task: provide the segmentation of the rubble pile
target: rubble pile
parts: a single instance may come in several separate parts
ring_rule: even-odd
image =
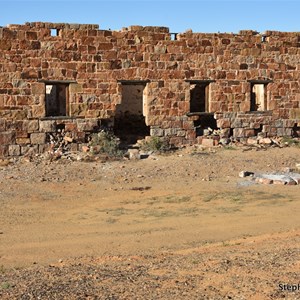
[[[54,133],[49,133],[48,135],[50,146],[49,152],[55,154],[60,157],[62,154],[66,152],[71,150],[71,144],[74,140],[74,139],[71,132],[67,131],[66,133],[64,129],[59,129]]]
[[[256,175],[255,182],[265,184],[271,184],[290,185],[299,185],[300,183],[300,174],[296,173],[287,173],[285,174],[260,174]]]
[[[262,174],[249,171],[242,171],[239,173],[239,177],[243,178],[247,177],[251,177],[252,181],[256,183],[265,184],[269,184],[290,185],[300,185],[300,165],[298,162],[295,169],[286,168],[286,172],[275,172],[268,174]]]
[[[220,146],[226,146],[231,145],[248,147],[248,150],[255,149],[260,149],[270,147],[278,147],[282,148],[288,146],[300,146],[300,138],[296,137],[292,138],[288,137],[265,137],[260,135],[253,137],[245,138],[223,137],[222,130],[218,129],[212,129],[208,127],[208,128],[203,131],[204,135],[198,137],[198,143],[202,145],[207,147]]]

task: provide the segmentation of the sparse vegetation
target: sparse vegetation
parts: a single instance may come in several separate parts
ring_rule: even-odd
[[[289,146],[293,146],[300,147],[300,143],[299,139],[295,139],[290,137],[283,137],[283,138],[281,142],[283,144]]]
[[[200,212],[201,213],[204,212],[204,214],[207,210],[206,211],[202,210],[201,210],[197,207],[185,207],[180,209],[179,208],[179,212],[178,215],[194,217],[198,216]]]
[[[109,218],[106,219],[106,223],[113,224],[117,222],[118,220],[114,218],[109,217]]]
[[[0,274],[4,274],[5,272],[5,267],[2,265],[0,265]]]
[[[172,210],[167,210],[162,207],[158,207],[158,208],[150,210],[148,209],[143,211],[143,217],[149,218],[147,217],[154,218],[158,218],[171,217],[175,215],[175,212],[171,211]]]
[[[227,145],[223,147],[225,150],[236,150],[238,149],[230,145]]]
[[[4,289],[9,289],[11,286],[11,284],[7,282],[5,282],[1,284],[1,288]]]
[[[140,148],[144,151],[162,152],[166,152],[170,150],[171,150],[171,146],[169,142],[169,139],[167,138],[152,136],[151,138],[143,141]]]
[[[226,241],[222,241],[222,245],[223,247],[227,247],[230,246],[230,243]]]
[[[229,193],[227,198],[229,198],[227,199],[233,202],[237,202],[239,203],[243,202],[243,197],[242,193]]]
[[[120,144],[120,140],[113,133],[103,130],[101,132],[95,133],[90,136],[89,147],[90,145],[90,152],[93,154],[97,154],[102,153],[107,155],[111,157],[121,157],[123,156],[123,152],[119,149]]]
[[[0,265],[0,299],[20,299],[25,297],[52,299],[58,295],[65,299],[95,297],[99,295],[108,299],[112,297],[145,298],[145,291],[154,298],[180,299],[186,295],[191,299],[222,299],[228,296],[241,297],[240,288],[247,292],[246,299],[256,296],[258,290],[263,291],[262,298],[282,298],[283,293],[274,295],[274,287],[269,281],[277,282],[278,276],[297,282],[297,272],[292,272],[290,266],[297,263],[300,239],[298,223],[299,186],[269,185],[240,185],[241,182],[253,182],[252,178],[239,178],[241,170],[262,174],[280,171],[288,173],[293,167],[300,168],[299,147],[272,147],[267,151],[226,151],[221,148],[211,150],[196,146],[181,149],[179,153],[154,155],[148,159],[114,161],[103,159],[107,154],[94,155],[89,151],[83,154],[95,160],[93,164],[64,159],[58,163],[17,161],[2,169],[1,212],[0,238],[6,241],[0,244],[3,255]],[[204,277],[206,286],[216,286],[216,290],[207,288],[202,294],[198,287],[202,285]],[[30,254],[26,249],[42,240],[42,247],[31,247]],[[195,149],[199,152],[199,156],[189,155]],[[24,230],[12,230],[21,225]],[[253,285],[257,283],[261,284],[253,291]],[[236,294],[227,293],[230,287]],[[249,267],[252,273],[244,272]],[[269,294],[263,292],[269,287]]]
[[[210,202],[212,200],[216,199],[218,196],[218,194],[215,195],[215,194],[211,195],[207,195],[203,196],[203,202]]]
[[[127,213],[127,210],[122,207],[114,209],[109,210],[111,211],[109,212],[114,216],[119,216],[123,215]]]
[[[173,196],[167,196],[165,200],[162,202],[169,203],[182,203],[187,202],[191,200],[191,197],[189,196],[183,196],[179,197]]]

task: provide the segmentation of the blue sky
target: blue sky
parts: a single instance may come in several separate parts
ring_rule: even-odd
[[[80,23],[99,24],[100,28],[117,30],[132,25],[141,25],[164,26],[169,27],[171,32],[183,32],[189,28],[196,32],[237,32],[243,29],[252,29],[261,32],[268,30],[291,31],[300,31],[300,0],[231,0],[204,0],[192,1],[166,0],[162,1],[156,0],[112,0],[108,1],[96,0],[54,0],[50,1],[46,0],[33,1],[19,0],[0,0],[0,27],[9,24],[22,24],[26,22],[40,21],[49,22]]]

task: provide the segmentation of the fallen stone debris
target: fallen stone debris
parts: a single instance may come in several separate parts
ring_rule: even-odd
[[[97,144],[90,142],[82,144],[78,147],[74,148],[74,137],[62,129],[54,133],[48,135],[47,151],[43,153],[38,153],[35,147],[31,147],[23,156],[16,156],[9,159],[4,159],[0,161],[0,166],[11,164],[18,160],[26,162],[52,161],[63,160],[93,162],[93,161],[126,160],[157,159],[156,154],[172,152],[177,148],[161,149],[155,149],[155,147],[149,149],[144,147],[145,141],[148,142],[147,139],[139,141],[127,149],[121,150],[118,146],[118,142],[114,143],[111,141],[104,140],[105,148],[101,144]],[[191,146],[191,147],[199,150],[203,155],[208,151],[214,151],[218,148],[233,149],[240,149],[243,151],[253,151],[266,150],[270,148],[279,148],[292,147],[300,148],[300,138],[249,138],[244,141],[238,141],[231,138],[220,138],[218,131],[208,130],[211,135],[202,137],[202,143]],[[282,182],[289,184],[298,183],[297,177],[290,180],[275,177],[272,175],[280,175],[289,176],[286,172],[283,174],[263,174],[259,175],[253,172],[245,171],[241,171],[239,175],[241,178],[250,176],[258,182],[268,184]],[[295,165],[294,172],[300,171],[300,163]],[[176,150],[187,148],[189,150],[189,146],[182,146]],[[117,138],[112,135],[114,142]],[[293,171],[291,168],[289,171]]]
[[[260,174],[248,171],[241,171],[238,176],[242,178],[247,177],[251,177],[252,179],[255,183],[264,184],[269,184],[288,185],[299,185],[300,183],[300,173],[295,172],[291,172],[279,173],[279,172],[271,174]]]
[[[295,185],[300,184],[300,174],[294,173],[290,173],[286,174],[261,174],[256,176],[255,181],[259,183],[266,184],[272,184],[291,185]]]
[[[221,130],[214,130],[210,128],[204,130],[203,135],[198,137],[198,143],[205,147],[244,147],[242,151],[259,150],[265,150],[268,148],[273,147],[271,148],[277,147],[282,148],[290,146],[300,146],[300,141],[299,137],[267,137],[263,135],[254,137],[245,138],[241,138],[237,139],[233,137],[224,137]]]
[[[240,145],[246,147],[250,150],[254,149],[257,150],[262,150],[266,149],[270,147],[277,147],[282,148],[287,147],[292,145],[299,146],[300,144],[300,139],[298,138],[290,138],[276,137],[272,138],[264,137],[252,137],[243,141],[237,142],[231,142],[231,144],[235,144]]]

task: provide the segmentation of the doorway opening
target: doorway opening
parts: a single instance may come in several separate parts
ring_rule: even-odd
[[[189,84],[190,108],[190,112],[186,115],[191,116],[198,116],[198,119],[193,121],[194,123],[194,127],[196,132],[196,136],[200,136],[204,135],[205,129],[211,129],[213,130],[217,129],[217,124],[214,118],[214,113],[210,111],[211,83],[215,80],[186,80]]]
[[[67,109],[69,93],[68,92],[68,84],[58,83],[48,83],[50,84],[46,84],[45,101],[46,105],[46,117],[61,116],[67,116],[68,109]]]
[[[120,139],[122,144],[128,145],[135,144],[137,140],[144,139],[145,137],[150,135],[150,126],[147,126],[145,122],[145,97],[144,92],[147,82],[145,81],[121,81],[122,97],[121,104],[117,105],[115,117],[114,128],[114,132]]]

